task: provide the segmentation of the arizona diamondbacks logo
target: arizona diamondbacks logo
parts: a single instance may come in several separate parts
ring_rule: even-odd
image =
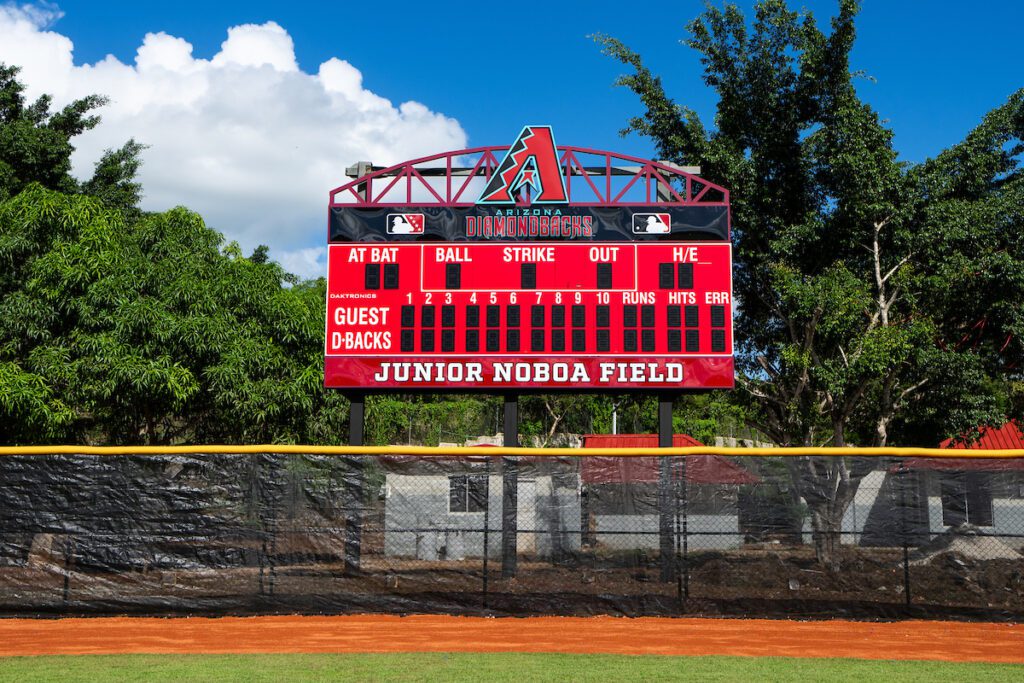
[[[562,170],[559,163],[551,126],[525,126],[477,200],[477,204],[514,204],[516,195],[530,187],[532,204],[564,204],[568,201]]]

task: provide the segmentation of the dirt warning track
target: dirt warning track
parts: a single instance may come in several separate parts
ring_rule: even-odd
[[[922,621],[879,623],[836,621],[810,621],[589,617],[484,618],[480,617],[421,616],[291,616],[199,618],[91,618],[0,620],[0,656],[152,653],[167,654],[467,652],[520,652],[819,657],[1024,663],[1024,625]]]

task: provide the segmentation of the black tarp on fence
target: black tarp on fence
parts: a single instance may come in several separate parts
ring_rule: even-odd
[[[817,457],[813,458],[688,456],[660,458],[518,457],[514,487],[505,486],[509,459],[485,456],[466,457],[190,454],[186,455],[21,455],[0,457],[0,613],[8,615],[333,613],[578,614],[654,615],[705,614],[1022,619],[1024,613],[1024,460],[965,460]]]

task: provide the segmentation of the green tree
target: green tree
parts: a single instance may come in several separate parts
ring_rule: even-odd
[[[1024,414],[1022,371],[1024,364],[1024,266],[1024,180],[1021,155],[1024,151],[1024,88],[1013,94],[1005,104],[991,111],[963,141],[910,170],[910,178],[921,198],[916,208],[915,223],[921,234],[918,263],[921,305],[933,313],[938,325],[936,341],[942,347],[978,357],[988,378],[988,394],[997,400],[1000,414],[1021,418]],[[953,432],[941,428],[942,411],[932,409],[903,424],[912,434]],[[943,405],[949,398],[939,393],[929,399],[930,406]]]
[[[19,372],[19,380],[0,388],[0,404],[10,413],[32,417],[7,421],[0,434],[6,442],[38,442],[58,436],[75,441],[109,443],[336,442],[348,410],[342,398],[323,389],[322,345],[324,282],[298,283],[274,262],[254,263],[188,210],[176,209],[126,223],[121,212],[94,198],[60,194],[33,184],[12,200],[0,204],[0,259],[9,266],[0,282],[0,332],[5,344],[0,349],[0,360],[8,373]],[[45,431],[31,427],[45,421]]]
[[[24,97],[24,86],[16,79],[20,69],[0,63],[0,201],[14,196],[30,183],[37,182],[49,188],[69,193],[78,190],[78,184],[70,174],[73,147],[70,139],[99,124],[99,117],[91,112],[106,102],[105,98],[94,95],[74,101],[58,112],[51,112],[52,98],[45,95],[30,103]]]
[[[439,396],[400,394],[367,397],[366,430],[367,443],[377,445],[404,443],[414,445],[436,445],[441,442],[460,444],[472,437],[500,430],[500,398],[465,395],[443,395]]]
[[[58,112],[51,111],[52,97],[44,95],[32,102],[26,101],[24,85],[17,80],[19,68],[0,63],[0,202],[14,196],[31,183],[38,183],[47,188],[67,193],[84,192],[98,197],[111,206],[127,209],[136,207],[140,197],[140,185],[134,180],[141,161],[139,156],[144,147],[132,140],[118,150],[108,150],[97,164],[93,177],[81,185],[70,173],[73,138],[99,124],[101,118],[94,112],[108,101],[104,96],[93,95],[73,101]]]
[[[34,265],[49,246],[59,242],[81,229],[107,218],[95,203],[45,191],[37,185],[18,198],[0,203],[0,367],[4,377],[0,384],[0,439],[7,443],[34,443],[66,439],[77,416],[73,400],[67,396],[56,379],[45,372],[48,367],[61,368],[63,349],[49,345],[51,327],[60,323],[59,314],[39,299],[28,295],[23,289]]]
[[[324,280],[301,283],[270,261],[265,246],[248,258],[185,208],[147,216],[136,209],[142,190],[136,178],[143,146],[133,140],[101,157],[91,178],[80,184],[70,176],[71,139],[100,122],[94,111],[106,101],[101,96],[84,97],[53,114],[49,96],[27,103],[17,68],[0,65],[0,296],[0,440],[10,443],[36,443],[57,440],[108,443],[234,442],[273,441],[337,442],[348,411],[344,398],[323,388]]]
[[[141,163],[140,155],[146,147],[131,138],[125,145],[116,150],[107,150],[96,164],[94,174],[90,179],[82,184],[81,191],[86,194],[97,198],[109,207],[118,208],[133,215],[137,215],[137,208],[142,196],[142,186],[136,179]]]
[[[932,439],[1000,419],[988,371],[1007,364],[978,346],[946,343],[968,318],[992,320],[1002,310],[998,334],[1019,334],[1008,311],[1020,297],[1013,288],[986,290],[981,307],[957,321],[940,295],[953,284],[951,269],[940,265],[938,244],[958,252],[959,268],[992,267],[978,262],[978,254],[955,243],[958,229],[936,213],[939,179],[970,151],[950,152],[924,167],[911,169],[897,160],[891,133],[856,92],[849,63],[859,3],[841,0],[830,31],[821,30],[811,12],[790,10],[783,0],[762,0],[749,23],[737,6],[711,7],[690,24],[688,45],[701,55],[705,81],[719,96],[714,129],[707,129],[694,112],[673,102],[637,54],[613,38],[599,37],[607,53],[633,68],[617,82],[638,94],[647,111],[624,130],[651,136],[661,157],[680,163],[701,163],[705,175],[731,188],[735,246],[739,383],[749,403],[748,422],[780,445],[886,445],[921,436],[924,424],[933,428]],[[854,458],[788,459],[791,473],[810,509],[819,560],[838,565],[835,547],[843,514],[872,462]],[[1020,198],[1005,189],[1015,177],[1014,152],[1002,144],[1019,132],[1020,105],[1011,100],[1005,115],[973,144],[991,152],[979,169],[970,164],[957,169],[982,205],[999,204],[1019,230]],[[1024,271],[1019,249],[1002,263],[1008,280]]]

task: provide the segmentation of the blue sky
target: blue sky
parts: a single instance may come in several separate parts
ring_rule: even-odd
[[[652,147],[640,138],[621,140],[616,134],[629,116],[641,111],[634,96],[610,85],[623,68],[602,54],[588,36],[598,32],[613,35],[641,53],[678,102],[694,107],[709,124],[714,111],[714,95],[701,81],[700,65],[693,51],[681,44],[687,21],[700,12],[704,2],[642,3],[597,1],[532,4],[469,2],[287,2],[195,2],[154,3],[66,0],[58,4],[66,14],[56,27],[75,41],[76,61],[93,62],[110,53],[129,62],[144,33],[161,30],[192,41],[197,56],[210,57],[224,40],[226,26],[274,20],[292,35],[300,68],[309,71],[331,56],[343,57],[363,73],[366,87],[394,101],[414,99],[461,122],[473,144],[506,144],[524,123],[552,123],[562,143],[649,154]],[[891,123],[902,158],[918,162],[957,141],[987,112],[1024,84],[1021,32],[1024,28],[1024,1],[998,0],[976,4],[943,0],[866,1],[860,16],[852,65],[876,79],[860,83],[861,94]],[[833,15],[836,2],[818,0],[792,5],[806,7],[822,20]]]
[[[181,0],[171,3],[65,0],[58,3],[16,4],[0,0],[0,62],[20,64],[31,94],[52,93],[58,105],[95,91],[112,97],[101,126],[79,138],[74,172],[86,176],[104,149],[121,145],[129,135],[148,145],[141,174],[145,188],[144,209],[161,210],[181,203],[202,213],[208,223],[249,249],[264,242],[289,270],[311,276],[324,271],[324,216],[328,189],[345,181],[344,167],[358,160],[389,163],[464,146],[509,144],[524,124],[552,124],[558,142],[650,157],[653,147],[645,138],[618,136],[629,117],[643,112],[635,96],[611,84],[626,68],[604,55],[589,36],[598,32],[615,36],[640,53],[678,103],[692,107],[712,126],[715,94],[703,84],[698,56],[683,44],[686,23],[702,11],[703,1],[684,0],[671,3],[597,2],[505,3],[457,2],[204,2]],[[917,163],[958,141],[991,109],[1024,84],[1019,34],[1024,23],[1024,1],[998,0],[975,6],[963,2],[865,0],[851,65],[873,77],[859,81],[860,94],[890,123],[901,158]],[[824,23],[835,12],[835,0],[810,0],[804,4]]]

